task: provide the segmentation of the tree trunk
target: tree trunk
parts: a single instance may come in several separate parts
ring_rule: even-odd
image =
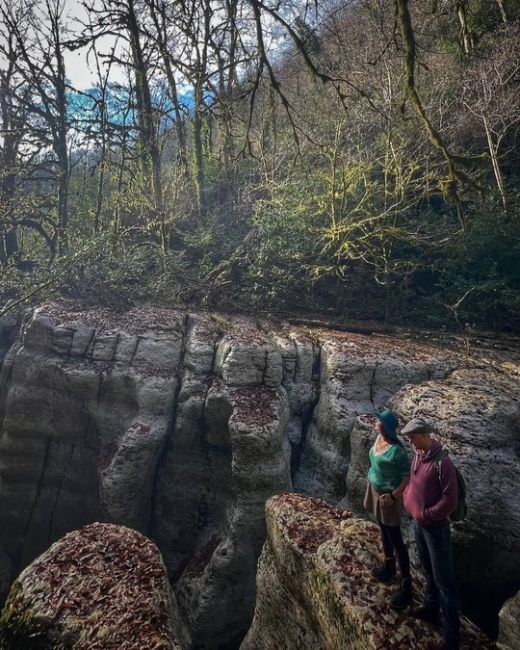
[[[203,94],[200,80],[198,78],[195,83],[194,94],[194,100],[195,106],[193,120],[193,138],[194,152],[195,178],[198,206],[201,213],[205,212],[205,168],[202,127],[203,129]]]
[[[161,157],[157,139],[157,124],[154,114],[150,89],[147,74],[147,68],[140,39],[140,33],[133,0],[128,0],[127,26],[131,44],[136,85],[136,93],[138,116],[141,133],[143,164],[144,169],[150,183],[154,199],[155,217],[160,219],[163,211],[161,167]],[[151,176],[150,167],[148,160],[151,164]]]
[[[503,22],[505,25],[508,21],[508,18],[503,1],[504,0],[496,0],[501,16]]]
[[[57,157],[58,169],[58,217],[59,239],[58,247],[60,255],[66,255],[68,251],[68,212],[69,190],[70,168],[67,143],[68,119],[65,66],[60,38],[60,6],[56,4],[55,13],[50,16],[54,37],[54,54],[56,63],[55,76],[55,86],[57,110],[54,141],[54,150]]]
[[[95,234],[98,234],[100,230],[101,210],[102,210],[103,196],[104,181],[105,169],[104,156],[102,151],[100,164],[100,168],[98,182],[96,205],[94,223],[94,230]]]
[[[4,211],[4,218],[8,210],[13,206],[16,192],[16,167],[19,142],[21,132],[13,111],[12,98],[12,90],[10,82],[13,71],[12,60],[9,67],[0,77],[0,107],[2,119],[3,146],[0,150],[2,154],[0,161],[0,174],[1,178],[0,189],[0,201]],[[4,267],[11,258],[17,256],[19,251],[16,226],[3,225],[1,236],[0,251],[0,261]]]
[[[5,244],[5,238],[4,234],[1,229],[0,232],[0,265],[5,268],[8,264],[8,258],[6,253]]]
[[[504,210],[506,213],[508,208],[507,198],[504,185],[498,157],[498,148],[493,141],[493,137],[488,120],[485,116],[482,116],[484,126],[487,140],[494,173]]]
[[[117,201],[114,208],[113,219],[113,233],[118,236],[121,220],[121,196],[123,187],[124,171],[126,160],[125,150],[126,146],[126,132],[123,132],[123,137],[121,147],[121,157],[119,163],[117,186],[116,197],[117,195]]]
[[[185,127],[183,117],[180,110],[176,83],[174,73],[167,52],[163,50],[163,60],[165,67],[165,71],[169,86],[169,96],[174,108],[175,118],[175,126],[178,144],[178,153],[177,160],[184,174],[188,174],[189,172]]]
[[[165,75],[168,82],[168,94],[173,106],[175,115],[175,126],[178,143],[178,154],[177,159],[184,174],[188,174],[189,172],[186,135],[183,117],[180,109],[178,97],[177,86],[171,54],[168,45],[166,7],[163,2],[158,8],[153,1],[148,3],[152,19],[156,30],[157,38],[157,42],[163,63]],[[156,8],[158,9],[159,15],[157,15]]]
[[[107,119],[106,96],[106,85],[102,89],[102,103],[100,119],[101,141],[101,147],[99,165],[99,175],[97,189],[96,205],[94,219],[94,232],[97,236],[100,230],[101,213],[102,211],[105,173],[107,142]]]
[[[473,48],[473,38],[468,26],[466,12],[466,4],[465,0],[458,0],[456,3],[456,9],[460,27],[460,38],[462,47],[465,54],[469,56]]]
[[[6,255],[8,259],[12,259],[18,257],[19,251],[17,234],[17,230],[15,226],[6,229],[4,234],[5,250]]]

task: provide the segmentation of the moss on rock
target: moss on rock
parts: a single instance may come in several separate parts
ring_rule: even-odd
[[[413,618],[406,612],[396,612],[388,606],[395,588],[377,582],[369,571],[382,554],[378,527],[368,521],[354,518],[351,513],[333,507],[322,501],[295,494],[281,494],[267,501],[268,538],[259,563],[257,579],[257,602],[253,623],[240,650],[277,650],[283,647],[304,650],[402,650],[419,647],[441,640],[439,631]],[[469,620],[463,619],[461,650],[490,650],[494,646]],[[419,587],[423,581],[416,574],[413,580]],[[417,588],[417,605],[420,600]]]

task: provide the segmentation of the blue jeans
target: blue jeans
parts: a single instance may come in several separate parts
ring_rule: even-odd
[[[441,609],[443,617],[443,631],[445,644],[451,649],[458,650],[460,639],[459,603],[453,567],[451,537],[449,525],[437,527],[422,527],[414,519],[413,523],[418,554],[426,577],[427,587],[424,596],[424,605],[436,612]]]

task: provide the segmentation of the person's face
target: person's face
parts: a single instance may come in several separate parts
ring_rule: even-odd
[[[430,439],[429,434],[423,433],[415,433],[409,435],[410,442],[415,449],[421,451],[428,451],[430,444]]]
[[[384,432],[383,426],[381,421],[379,420],[377,420],[374,428],[378,433],[383,434]]]

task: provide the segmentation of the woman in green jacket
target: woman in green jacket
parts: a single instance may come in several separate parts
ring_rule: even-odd
[[[396,576],[396,556],[401,574],[401,589],[392,597],[391,606],[395,609],[403,609],[411,603],[412,595],[410,565],[408,550],[404,542],[400,527],[403,509],[402,495],[409,479],[410,469],[410,461],[397,435],[399,423],[395,414],[389,409],[376,413],[377,421],[375,428],[378,434],[376,440],[369,453],[370,465],[364,502],[364,508],[373,515],[381,530],[384,558],[383,564],[372,569],[372,576],[383,582],[392,582]]]

